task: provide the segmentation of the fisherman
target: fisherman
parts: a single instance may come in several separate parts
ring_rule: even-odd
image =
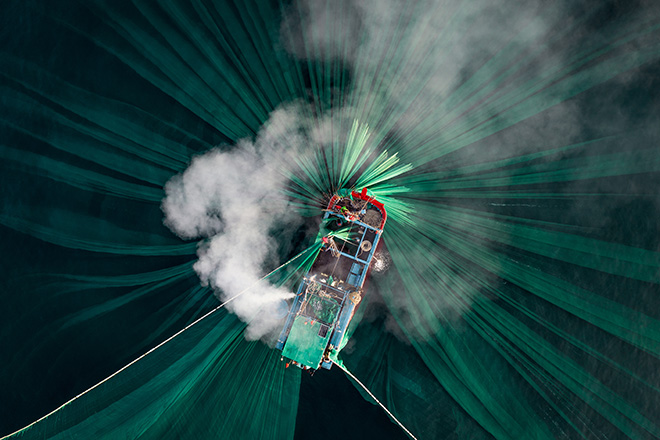
[[[340,211],[341,214],[349,221],[354,221],[359,219],[359,216],[355,213],[351,211],[345,206],[343,206]]]
[[[337,245],[332,237],[323,237],[322,240],[323,244],[323,248],[330,251],[333,257],[339,257],[340,253]]]
[[[330,355],[334,350],[334,346],[331,344],[329,344],[326,348],[323,355],[323,361],[330,362],[331,362]]]

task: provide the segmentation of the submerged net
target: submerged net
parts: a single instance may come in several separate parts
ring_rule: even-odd
[[[267,438],[276,439],[293,438],[297,408],[300,372],[281,368],[278,354],[260,342],[247,342],[243,335],[243,325],[231,314],[220,312],[209,316],[174,339],[92,390],[61,407],[53,414],[17,434],[16,438],[69,438],[74,437],[97,438],[204,438],[229,432],[240,438]],[[205,421],[191,424],[192,420]],[[252,423],[245,423],[246,419],[252,419]]]
[[[422,1],[384,6],[380,1],[207,2],[95,1],[61,2],[46,9],[37,2],[10,1],[3,22],[0,166],[2,244],[1,387],[5,392],[0,434],[9,434],[67,402],[217,306],[210,288],[200,286],[193,267],[198,243],[179,240],[162,223],[163,186],[195,157],[217,145],[223,151],[241,151],[243,139],[260,139],[283,157],[273,156],[288,184],[277,190],[306,221],[294,232],[270,234],[279,243],[263,274],[315,242],[322,209],[336,190],[365,187],[387,208],[388,218],[378,256],[391,263],[385,272],[372,271],[348,342],[335,360],[354,374],[416,438],[660,438],[656,410],[660,401],[660,321],[658,296],[660,273],[658,116],[659,106],[660,11],[653,5],[549,3]],[[357,403],[333,400],[333,392],[299,403],[300,371],[278,362],[282,353],[244,337],[245,323],[221,309],[97,387],[14,436],[26,438],[288,438],[310,430],[311,418],[296,416],[314,406],[344,437],[360,436],[367,418],[333,419],[336,406],[360,408]],[[307,257],[274,280],[292,288],[313,259]],[[335,308],[319,303],[315,313],[332,315]],[[310,379],[324,382],[323,370]],[[390,433],[404,435],[393,423]]]

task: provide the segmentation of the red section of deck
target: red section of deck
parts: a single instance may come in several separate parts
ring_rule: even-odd
[[[367,195],[367,189],[364,187],[360,193],[352,191],[353,198],[355,198],[366,201],[375,207],[380,211],[382,215],[382,220],[379,229],[382,230],[387,218],[387,214],[383,204],[379,202],[374,198]]]
[[[367,195],[367,189],[363,188],[361,192],[352,191],[351,194],[353,198],[365,201],[369,203],[375,207],[379,210],[382,216],[382,220],[378,229],[382,230],[384,226],[387,219],[387,214],[383,204],[379,202],[373,197]],[[335,193],[329,201],[327,209],[333,211],[336,204],[342,198]]]

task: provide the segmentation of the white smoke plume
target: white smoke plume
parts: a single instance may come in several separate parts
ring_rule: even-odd
[[[550,6],[539,0],[520,2],[509,0],[475,0],[468,4],[459,0],[339,0],[330,3],[324,0],[304,0],[287,10],[280,28],[284,47],[296,57],[337,62],[350,71],[356,84],[350,91],[350,101],[365,103],[354,117],[376,129],[399,130],[405,134],[403,140],[416,137],[416,131],[426,129],[420,122],[430,114],[435,115],[437,125],[447,123],[443,119],[458,103],[448,100],[467,79],[478,73],[487,62],[507,46],[524,48],[551,32],[558,24],[569,25],[573,20],[564,16],[565,10],[558,6]],[[513,138],[502,139],[497,146],[478,153],[483,159],[534,149],[529,141],[536,138],[538,129],[548,124],[542,120],[526,131],[523,140],[519,129]],[[523,78],[535,77],[552,66],[563,63],[564,53],[553,48],[542,58],[527,62]],[[552,123],[561,125],[560,130],[570,139],[579,128],[575,108],[563,103],[561,117],[555,114]],[[492,116],[505,120],[506,115],[497,114]],[[473,117],[469,113],[462,118]]]
[[[630,131],[634,127],[657,127],[658,110],[645,114],[637,109],[637,101],[624,98],[637,88],[639,96],[650,95],[657,70],[634,70],[604,82],[609,72],[588,68],[602,66],[597,60],[590,64],[579,64],[604,47],[614,47],[619,35],[627,35],[660,13],[658,1],[618,2],[586,8],[582,3],[502,0],[334,0],[298,0],[285,12],[280,29],[283,45],[294,57],[326,62],[347,71],[343,103],[350,103],[350,108],[335,109],[335,114],[346,114],[367,124],[374,133],[387,133],[382,144],[421,170],[430,171],[455,165],[459,167],[515,157]],[[585,167],[583,180],[578,169],[566,192],[577,194],[615,193],[621,189],[608,188],[607,179],[591,180]],[[595,212],[576,202],[566,219],[598,218],[616,225],[610,214],[619,211],[615,198],[610,198]],[[652,128],[648,136],[627,136],[627,144],[619,141],[606,145],[607,151],[633,151],[656,148],[658,129]],[[653,47],[650,34],[619,50],[636,54],[641,59],[648,47]],[[594,88],[569,98],[566,90],[579,90],[571,79],[593,77],[583,83]],[[557,162],[578,154],[570,151],[536,160]],[[506,174],[500,181],[502,188],[510,184]],[[457,198],[442,201],[447,204],[464,203]],[[632,183],[626,183],[628,191],[637,191]],[[465,306],[471,305],[471,295],[464,298]],[[621,186],[621,180],[612,180],[612,185]],[[618,56],[619,52],[613,51],[606,56]],[[648,179],[640,179],[643,185],[648,185]],[[658,204],[648,200],[649,207]],[[579,154],[588,154],[585,147]]]
[[[282,234],[295,228],[300,220],[281,192],[287,181],[288,158],[299,150],[302,143],[307,142],[301,130],[299,113],[295,105],[275,111],[254,140],[242,140],[232,147],[217,148],[195,158],[184,172],[172,178],[165,186],[166,196],[162,203],[166,226],[183,239],[202,239],[198,249],[199,260],[193,265],[203,284],[213,287],[221,301],[235,296],[254,284],[259,283],[226,306],[247,324],[246,337],[251,340],[262,339],[270,342],[279,330],[286,298],[293,296],[287,289],[278,288],[265,281],[258,282],[266,273],[282,264],[277,258],[276,251],[279,241],[273,239],[273,233]]]

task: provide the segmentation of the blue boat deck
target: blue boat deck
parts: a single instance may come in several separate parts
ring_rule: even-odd
[[[329,358],[329,353],[339,351],[345,343],[344,338],[346,330],[362,298],[362,290],[369,267],[376,251],[386,216],[383,207],[363,191],[361,195],[365,198],[358,204],[348,198],[333,198],[327,211],[323,219],[331,230],[349,227],[348,239],[329,238],[299,286],[276,346],[290,362],[304,369],[330,368],[332,364]],[[349,212],[345,206],[354,209]]]

